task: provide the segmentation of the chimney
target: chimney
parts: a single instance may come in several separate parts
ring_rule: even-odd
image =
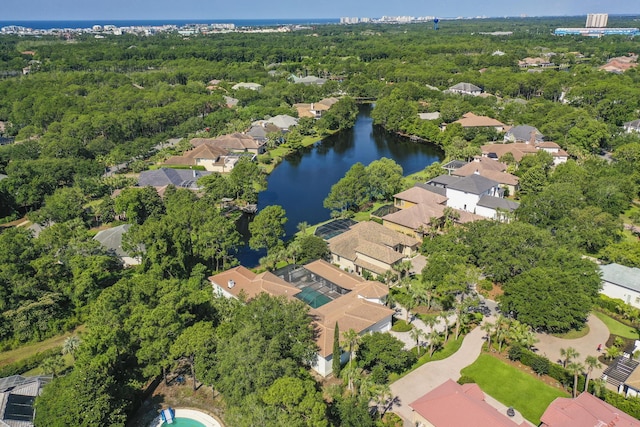
[[[229,280],[228,281],[228,288],[230,289],[234,287],[235,285],[235,281],[231,279]]]
[[[533,145],[535,144],[536,140],[536,134],[535,130],[532,130],[530,134],[530,138],[529,142]]]
[[[476,169],[474,173],[476,175],[480,175],[480,173],[478,169]]]

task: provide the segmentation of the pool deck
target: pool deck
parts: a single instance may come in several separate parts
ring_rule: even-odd
[[[179,408],[175,408],[175,418],[188,418],[197,421],[201,423],[206,427],[221,427],[220,423],[212,417],[200,411],[196,410]],[[158,417],[151,423],[151,427],[162,427],[164,424],[159,414]]]

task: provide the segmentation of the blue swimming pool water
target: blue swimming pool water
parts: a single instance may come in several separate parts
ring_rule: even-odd
[[[333,300],[319,292],[307,287],[308,288],[303,288],[301,292],[295,296],[303,301],[313,308],[317,308]]]
[[[205,427],[204,424],[203,424],[199,422],[188,418],[178,417],[177,416],[172,424],[169,425],[175,427]],[[163,425],[164,426],[170,426],[166,423],[166,421]]]

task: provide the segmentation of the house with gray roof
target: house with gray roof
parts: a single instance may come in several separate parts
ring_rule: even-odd
[[[482,93],[482,89],[479,87],[473,84],[465,82],[461,82],[449,88],[448,91],[450,93],[457,93],[461,94],[477,96]]]
[[[475,173],[468,176],[461,177],[452,175],[441,175],[430,180],[425,187],[444,189],[444,194],[447,198],[446,205],[449,207],[479,215],[488,218],[501,219],[496,216],[496,210],[497,206],[504,207],[508,207],[512,204],[499,201],[492,201],[486,197],[499,198],[504,198],[504,192],[500,187],[500,183]],[[483,204],[478,210],[478,204],[483,198]]]
[[[602,288],[601,293],[611,298],[621,299],[626,303],[640,309],[640,269],[635,267],[628,267],[614,263],[611,264],[603,265],[599,266],[602,280]]]
[[[526,125],[519,125],[513,127],[505,133],[504,140],[510,142],[540,143],[544,140],[544,135],[536,128],[532,126]]]
[[[326,83],[326,79],[320,78],[315,76],[311,76],[299,77],[292,74],[291,76],[291,80],[296,84],[313,85],[322,85]]]
[[[247,89],[257,91],[261,90],[263,86],[259,84],[250,82],[241,82],[236,84],[231,88],[234,90],[243,89]]]
[[[519,203],[505,198],[482,195],[476,205],[476,209],[475,213],[486,218],[490,218],[501,221],[508,221],[512,213],[519,207]]]
[[[133,257],[122,248],[122,240],[123,236],[130,228],[132,224],[124,224],[98,232],[94,237],[94,240],[98,241],[110,253],[119,257],[123,262],[126,267],[140,264],[141,260],[137,257]]]
[[[624,128],[626,133],[639,132],[640,132],[640,119],[639,119],[624,123]]]
[[[288,131],[292,127],[297,125],[299,119],[288,115],[278,115],[264,121],[275,126],[283,131]]]
[[[36,397],[40,395],[43,387],[53,379],[49,376],[40,376],[26,377],[19,375],[14,375],[0,379],[0,426],[5,427],[34,427],[33,423],[35,412],[33,405]]]
[[[210,175],[213,172],[182,169],[160,168],[160,169],[141,172],[138,181],[138,186],[141,187],[151,186],[156,188],[170,185],[191,190],[198,190],[200,189],[197,183],[198,179],[204,176]]]

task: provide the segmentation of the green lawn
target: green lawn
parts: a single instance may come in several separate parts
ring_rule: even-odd
[[[569,394],[548,385],[532,376],[513,367],[487,354],[481,354],[475,362],[461,371],[462,375],[472,377],[483,391],[507,406],[512,406],[521,413],[524,417],[535,425],[540,424],[540,418],[549,404],[557,397],[569,397]]]
[[[0,353],[0,366],[4,366],[13,363],[55,347],[62,346],[66,338],[70,336],[84,331],[84,326],[80,326],[74,331],[36,343],[23,346],[16,349]]]
[[[624,324],[603,313],[594,310],[593,314],[605,323],[611,334],[620,336],[624,338],[633,339],[638,339],[639,335],[638,331],[634,328],[630,326]]]

